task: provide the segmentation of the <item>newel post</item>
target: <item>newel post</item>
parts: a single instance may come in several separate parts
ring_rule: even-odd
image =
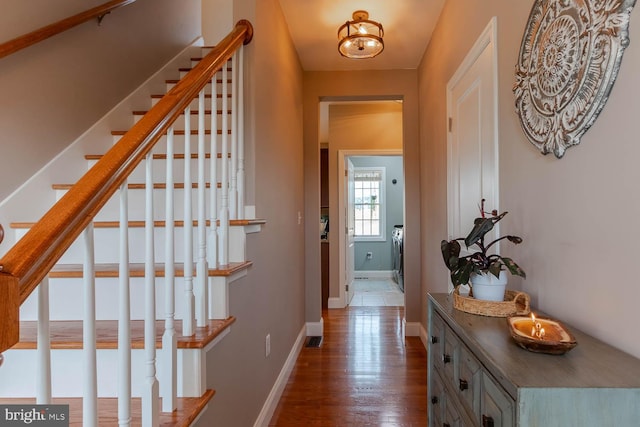
[[[19,283],[17,278],[0,272],[0,353],[10,348],[19,341],[19,310],[20,304]]]

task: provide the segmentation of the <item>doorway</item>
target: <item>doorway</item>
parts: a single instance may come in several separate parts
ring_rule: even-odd
[[[402,236],[404,212],[404,201],[403,159],[401,150],[369,151],[357,151],[341,150],[338,157],[343,159],[347,174],[342,185],[338,184],[339,188],[344,186],[345,192],[344,197],[339,199],[345,201],[338,209],[345,212],[346,222],[344,275],[345,279],[345,306],[404,306],[404,292],[402,278],[401,253],[395,254],[394,251],[402,248],[395,244]]]
[[[322,244],[323,253],[328,253],[328,273],[330,292],[327,305],[329,309],[346,307],[350,296],[347,289],[352,279],[347,279],[348,273],[345,267],[352,264],[351,272],[355,270],[355,261],[347,264],[346,237],[347,229],[346,225],[345,180],[345,156],[393,155],[401,156],[403,152],[403,101],[399,99],[372,100],[363,98],[346,100],[344,98],[333,100],[324,99],[320,101],[319,128],[320,147],[327,159],[326,187],[328,192],[328,203],[322,202],[321,214],[328,214],[329,231],[327,235],[327,241]],[[399,203],[404,208],[404,196]],[[324,271],[325,263],[323,258],[322,263]],[[391,249],[390,239],[388,244]]]

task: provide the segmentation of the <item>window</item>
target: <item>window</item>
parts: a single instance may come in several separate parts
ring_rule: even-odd
[[[386,239],[385,234],[385,211],[386,211],[384,194],[385,172],[385,167],[356,167],[354,170],[354,205],[355,239],[361,241],[383,241]]]

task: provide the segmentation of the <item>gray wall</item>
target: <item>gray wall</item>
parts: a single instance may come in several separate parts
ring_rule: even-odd
[[[157,70],[200,35],[200,0],[140,0],[107,15],[100,26],[93,20],[0,60],[0,201],[5,198]],[[48,0],[7,0],[2,3],[3,12],[0,16],[0,41],[3,42],[104,2],[103,0],[61,0],[53,2]]]
[[[386,167],[385,179],[386,215],[386,240],[382,242],[355,242],[355,271],[390,271],[392,267],[392,232],[394,225],[403,223],[403,201],[404,187],[402,166],[403,160],[401,156],[353,156],[351,159],[355,167]],[[372,252],[372,259],[368,260],[366,256],[367,252]],[[392,179],[396,179],[397,183],[393,184]]]
[[[492,17],[497,16],[499,132],[499,162],[500,210],[510,211],[504,222],[504,229],[522,237],[525,241],[516,247],[504,245],[505,255],[512,256],[527,273],[526,280],[510,279],[510,287],[521,288],[531,294],[533,307],[626,351],[640,358],[640,342],[635,319],[640,292],[636,277],[640,208],[638,193],[640,147],[637,137],[640,63],[640,8],[637,4],[630,17],[630,44],[624,54],[617,80],[599,117],[582,138],[580,145],[569,149],[560,161],[552,155],[543,156],[524,136],[514,109],[514,71],[524,30],[533,1],[493,0],[448,0],[419,69],[422,184],[421,201],[424,214],[422,223],[423,287],[421,294],[425,307],[427,292],[447,290],[447,272],[439,252],[439,241],[447,236],[446,209],[446,85]],[[426,324],[426,308],[422,318]]]
[[[318,227],[318,215],[298,221],[298,212],[304,213],[302,121],[302,71],[277,0],[233,0],[234,20],[249,19],[254,27],[254,39],[246,48],[247,91],[246,132],[248,152],[247,170],[255,170],[255,180],[248,178],[252,193],[249,204],[255,204],[258,217],[266,219],[267,223],[260,232],[247,237],[247,257],[254,263],[246,277],[230,285],[230,313],[237,318],[228,336],[208,353],[208,386],[217,391],[208,409],[196,425],[234,427],[253,426],[299,334],[305,326],[304,249],[304,223],[310,220]],[[271,337],[271,355],[265,358],[265,337],[269,333]]]

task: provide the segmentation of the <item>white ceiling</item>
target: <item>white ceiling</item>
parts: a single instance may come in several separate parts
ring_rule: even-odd
[[[436,23],[445,0],[279,0],[304,71],[395,69],[417,69]],[[339,54],[337,47],[337,29],[351,18],[353,12],[360,9],[369,11],[369,19],[382,23],[384,30],[385,49],[379,56],[369,59],[346,59]]]

